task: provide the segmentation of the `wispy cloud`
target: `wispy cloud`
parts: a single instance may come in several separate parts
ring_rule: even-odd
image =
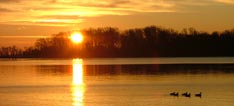
[[[86,17],[94,17],[106,15],[128,15],[141,12],[175,12],[174,8],[174,4],[167,2],[163,0],[87,0],[83,1],[65,0],[29,0],[31,1],[25,0],[0,0],[0,12],[5,12],[0,19],[0,23],[8,24],[25,24],[30,25],[28,24],[37,25],[51,25],[64,26],[72,24],[77,24],[84,21]],[[18,12],[14,13],[10,13],[16,8]]]
[[[141,13],[172,12],[177,12],[184,11],[184,7],[193,6],[202,6],[209,5],[215,1],[213,0],[0,0],[0,14],[1,12],[0,23],[3,24],[16,24],[37,25],[54,26],[52,25],[61,26],[67,26],[77,24],[84,22],[87,17],[95,17],[109,15],[129,15],[134,14]],[[234,4],[234,0],[215,0],[216,2]]]
[[[213,0],[170,0],[168,1],[178,6],[201,6],[212,5]]]
[[[234,0],[214,0],[221,3],[230,4],[234,5]]]
[[[13,12],[15,11],[5,8],[1,8],[0,6],[0,13],[5,12]]]
[[[20,2],[20,0],[0,0],[0,3],[16,3]]]
[[[0,36],[0,38],[46,38],[50,36],[48,36]]]

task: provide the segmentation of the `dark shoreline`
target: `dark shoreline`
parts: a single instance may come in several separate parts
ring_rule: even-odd
[[[15,46],[4,47],[0,47],[0,58],[100,58],[139,57],[230,57],[234,57],[234,29],[226,30],[219,32],[215,31],[211,33],[199,31],[193,28],[188,28],[181,31],[178,31],[171,29],[154,26],[148,26],[143,28],[128,29],[121,31],[117,28],[110,27],[98,28],[93,28],[81,30],[84,37],[83,43],[78,44],[74,44],[69,38],[72,32],[62,32],[55,34],[48,38],[42,38],[37,40],[33,46],[22,49],[18,48]]]

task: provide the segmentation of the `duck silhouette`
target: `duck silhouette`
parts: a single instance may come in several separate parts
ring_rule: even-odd
[[[186,93],[182,93],[182,96],[184,96],[188,94],[188,92],[184,92]]]
[[[201,92],[197,94],[195,94],[196,97],[200,97],[201,98],[202,97],[202,93]]]
[[[172,96],[179,96],[179,93],[177,92],[173,92],[169,94]]]
[[[186,96],[185,94],[185,97],[191,97],[191,94],[189,92]]]
[[[183,93],[182,92],[182,96],[189,97],[191,97],[191,94],[187,92]]]

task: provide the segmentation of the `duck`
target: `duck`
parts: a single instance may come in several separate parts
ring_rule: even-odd
[[[177,92],[173,92],[169,94],[172,96],[179,96],[179,93]]]
[[[185,94],[185,97],[191,97],[191,94],[189,92],[186,96]]]
[[[183,93],[182,92],[182,96],[185,96],[189,93],[187,92]]]
[[[182,92],[182,96],[189,97],[191,97],[191,94],[187,92],[183,93]]]
[[[178,92],[173,95],[175,96],[179,96],[179,93]]]
[[[201,99],[202,93],[201,92],[197,94],[195,94],[196,97],[200,97]]]

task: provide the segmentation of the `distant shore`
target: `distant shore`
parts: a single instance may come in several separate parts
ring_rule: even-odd
[[[38,39],[32,47],[25,47],[25,49],[21,49],[16,46],[4,47],[0,47],[0,58],[103,58],[126,57],[230,57],[234,56],[234,29],[222,31],[223,32],[214,32],[210,33],[199,31],[193,28],[188,28],[181,31],[180,32],[172,29],[163,28],[155,26],[149,26],[142,28],[129,29],[121,31],[117,28],[108,27],[100,28],[92,28],[81,30],[81,32],[84,38],[83,42],[79,44],[74,44],[69,38],[72,32],[62,32],[53,35],[49,38],[42,38]]]

